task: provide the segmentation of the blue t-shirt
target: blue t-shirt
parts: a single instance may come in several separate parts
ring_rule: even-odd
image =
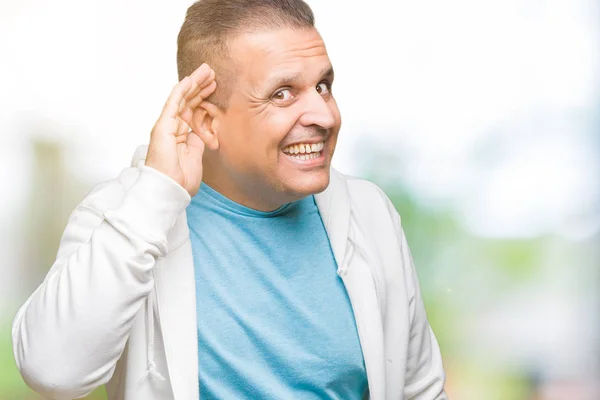
[[[198,328],[198,352],[200,395],[203,400],[256,399],[342,399],[347,400],[362,399],[367,387],[366,371],[351,305],[343,283],[336,273],[337,268],[330,244],[313,196],[286,205],[272,212],[257,211],[233,202],[203,183],[187,210],[194,261]]]

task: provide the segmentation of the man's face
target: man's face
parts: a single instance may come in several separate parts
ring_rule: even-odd
[[[237,36],[230,44],[230,56],[238,72],[227,107],[219,123],[219,151],[222,164],[237,185],[262,197],[269,197],[276,202],[285,202],[323,191],[329,185],[329,170],[341,123],[340,113],[331,92],[333,80],[333,70],[322,38],[315,29],[296,30],[284,29]]]

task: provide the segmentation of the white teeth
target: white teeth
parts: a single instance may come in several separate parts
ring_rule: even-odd
[[[317,153],[321,151],[324,147],[324,142],[312,144],[300,144],[289,146],[283,149],[284,153],[291,154],[291,155],[298,154],[306,154]]]

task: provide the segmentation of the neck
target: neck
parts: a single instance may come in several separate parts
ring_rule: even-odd
[[[203,162],[203,182],[222,195],[235,202],[244,206],[258,211],[267,212],[273,211],[295,199],[283,200],[284,199],[275,200],[276,196],[264,195],[269,192],[261,186],[246,179],[237,179],[225,171],[223,167],[216,165],[205,158]]]

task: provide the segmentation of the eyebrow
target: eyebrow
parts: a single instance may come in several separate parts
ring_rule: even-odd
[[[301,79],[302,75],[299,73],[294,75],[282,76],[276,76],[270,80],[267,86],[274,89],[277,88],[291,85],[295,82]],[[326,78],[333,79],[334,75],[334,71],[332,66],[328,64],[328,66],[322,69],[319,76],[320,76],[319,80]]]

